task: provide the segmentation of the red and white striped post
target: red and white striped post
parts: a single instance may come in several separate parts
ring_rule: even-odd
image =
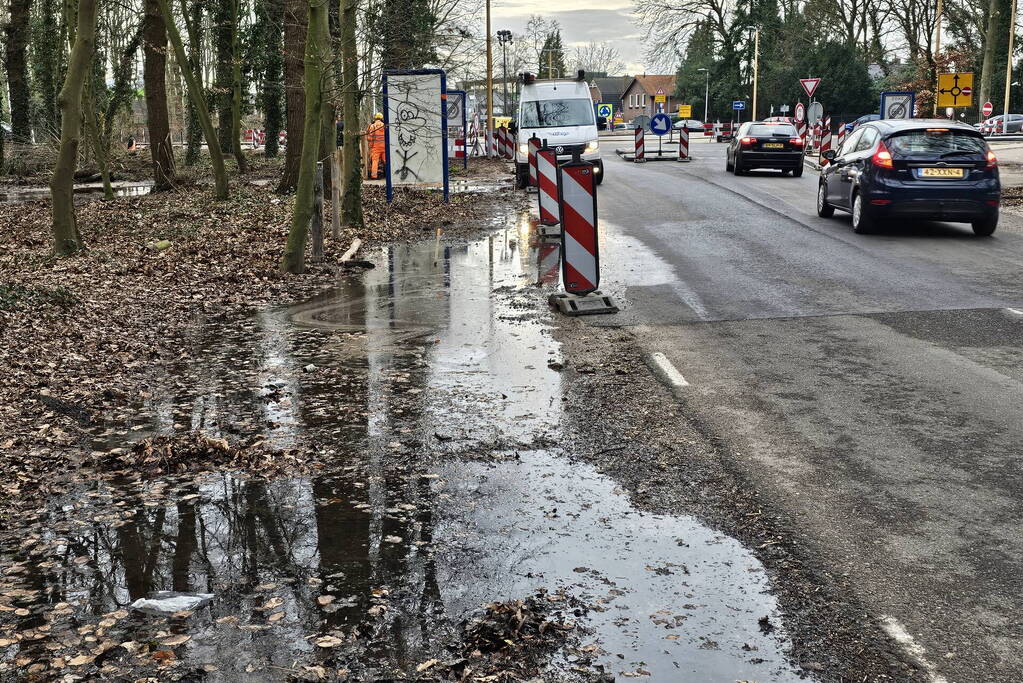
[[[498,130],[491,130],[487,132],[488,152],[488,156],[492,158],[496,158],[499,156],[498,137]]]
[[[464,138],[454,138],[454,158],[459,159],[463,159],[466,157],[466,153],[465,142]]]
[[[505,136],[505,155],[507,159],[514,160],[515,156],[515,136],[510,129],[506,129]]]
[[[538,184],[537,169],[537,159],[536,155],[540,148],[540,139],[534,135],[528,139],[528,155],[529,177],[529,185],[536,187]]]
[[[714,133],[714,127],[712,123],[704,123],[703,126],[704,130],[703,133],[704,137],[713,137]]]
[[[684,126],[679,129],[679,144],[677,161],[690,161],[689,148],[689,134],[687,129]]]
[[[560,220],[560,215],[558,199],[558,173],[557,154],[555,150],[546,146],[546,139],[536,155],[536,162],[538,179],[538,200],[540,223],[547,226],[559,224]]]
[[[843,121],[840,125],[836,138],[836,144],[835,149],[840,149],[844,141],[846,134],[846,125]]]
[[[558,168],[558,193],[560,214],[562,219],[562,271],[563,285],[568,294],[585,295],[595,291],[599,285],[599,259],[597,233],[597,206],[594,164],[581,160],[578,156]]]
[[[635,143],[634,162],[638,163],[645,161],[645,151],[644,130],[642,126],[638,126],[635,130]]]
[[[827,164],[830,162],[822,156],[825,152],[831,149],[832,141],[831,121],[830,116],[824,118],[823,126],[823,130],[820,147],[820,162],[822,166]]]

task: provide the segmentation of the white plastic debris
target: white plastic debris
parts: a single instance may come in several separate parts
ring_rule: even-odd
[[[169,614],[182,611],[189,611],[197,609],[209,603],[216,596],[212,594],[198,593],[185,593],[169,591],[159,591],[152,593],[149,597],[136,600],[129,606],[133,609],[145,612],[161,614]]]

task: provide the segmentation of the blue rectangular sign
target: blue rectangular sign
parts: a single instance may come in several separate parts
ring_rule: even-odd
[[[744,110],[746,105],[744,101],[733,101],[732,106],[733,110]]]

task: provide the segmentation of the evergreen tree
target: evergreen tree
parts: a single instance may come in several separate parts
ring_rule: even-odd
[[[435,19],[429,0],[385,0],[379,24],[383,69],[415,69],[436,61],[437,57],[433,40],[433,31]]]
[[[545,78],[568,77],[565,61],[565,55],[559,27],[546,35],[541,51],[538,73]]]
[[[58,136],[60,129],[60,113],[57,102],[65,61],[63,36],[64,32],[58,22],[60,14],[59,3],[55,0],[41,0],[32,26],[32,72],[35,95],[35,117],[37,133],[40,139]]]

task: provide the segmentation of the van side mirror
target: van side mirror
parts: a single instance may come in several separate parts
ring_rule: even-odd
[[[837,156],[836,150],[830,149],[825,151],[821,154],[822,158],[823,158],[829,161],[833,161]]]

